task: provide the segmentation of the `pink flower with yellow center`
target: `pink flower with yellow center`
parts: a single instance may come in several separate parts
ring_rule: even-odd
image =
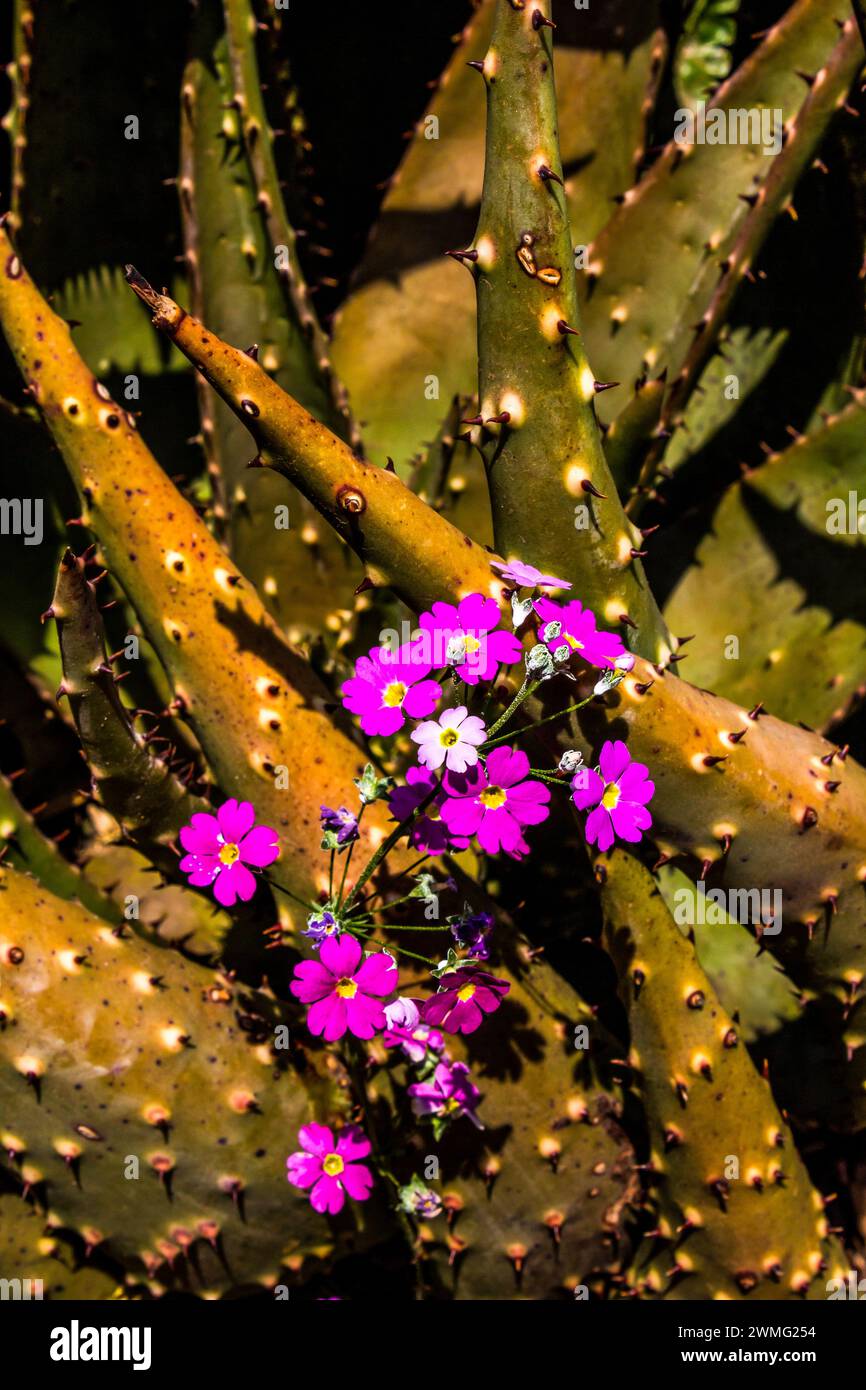
[[[431,669],[431,662],[422,658],[418,644],[411,644],[393,652],[384,647],[376,647],[356,662],[355,675],[342,685],[343,706],[360,717],[361,727],[369,735],[391,736],[402,728],[407,718],[422,718],[432,713],[441,697],[441,687],[437,681],[425,679]]]
[[[446,798],[442,806],[441,814],[449,832],[464,837],[476,835],[482,848],[492,854],[503,850],[513,858],[522,858],[529,850],[522,833],[523,826],[542,822],[548,816],[549,788],[539,781],[528,779],[530,765],[526,754],[515,748],[499,747],[492,750],[486,759],[486,769],[480,762],[463,773],[446,773],[443,782]]]
[[[450,1032],[467,1034],[477,1030],[486,1015],[498,1009],[510,988],[509,983],[473,966],[468,965],[447,973],[440,978],[440,991],[424,1002],[422,1016],[425,1024]]]
[[[232,907],[239,897],[243,902],[251,899],[256,889],[256,879],[248,866],[264,869],[279,857],[278,833],[268,826],[255,826],[255,811],[252,804],[231,799],[222,804],[215,815],[200,812],[193,815],[190,824],[181,829],[179,839],[187,854],[181,858],[179,866],[189,877],[192,886],[213,886],[214,896],[223,906]]]
[[[540,597],[533,605],[543,624],[558,622],[561,626],[561,632],[557,637],[544,638],[549,651],[554,652],[564,645],[569,647],[581,661],[593,666],[603,668],[612,668],[617,658],[626,653],[618,634],[597,630],[596,618],[592,610],[583,607],[579,599],[562,606],[545,597]]]
[[[386,952],[376,952],[364,958],[360,941],[350,934],[344,933],[338,937],[327,937],[322,943],[318,960],[304,960],[295,968],[291,991],[301,1002],[311,1004],[307,1019],[308,1028],[316,1036],[324,1036],[326,1041],[336,1041],[348,1031],[356,1037],[368,1039],[385,1027],[386,1021],[382,998],[392,992],[397,985],[398,971],[393,957]]]
[[[358,1126],[350,1125],[339,1132],[335,1140],[332,1129],[312,1122],[301,1128],[298,1135],[302,1150],[294,1153],[287,1158],[287,1178],[292,1185],[302,1190],[310,1190],[310,1203],[317,1212],[335,1215],[343,1208],[346,1195],[358,1201],[368,1200],[374,1177],[368,1167],[357,1161],[369,1155],[372,1147]]]
[[[654,783],[649,779],[646,765],[632,761],[625,743],[606,741],[600,752],[598,771],[587,768],[580,769],[572,780],[572,800],[578,809],[594,808],[587,818],[585,831],[588,844],[595,844],[602,853],[610,848],[616,836],[627,842],[636,843],[641,840],[643,831],[651,827],[652,819],[647,806],[655,791]]]

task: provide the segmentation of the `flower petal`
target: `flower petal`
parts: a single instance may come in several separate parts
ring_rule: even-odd
[[[371,1144],[358,1125],[348,1125],[337,1134],[336,1152],[348,1163],[364,1158],[371,1153]],[[330,1151],[334,1151],[332,1146]]]
[[[207,813],[199,812],[192,815],[190,824],[181,828],[179,837],[182,847],[193,854],[201,855],[218,853],[220,847],[219,836],[219,823],[216,817]]]
[[[369,995],[384,996],[396,987],[398,979],[398,972],[395,960],[387,951],[379,951],[367,956],[354,976],[355,981],[361,991]]]
[[[323,943],[320,954],[321,964],[337,978],[352,977],[362,956],[362,948],[359,940],[349,933],[344,933],[338,938],[329,938]]]
[[[342,1185],[349,1197],[355,1200],[362,1201],[367,1200],[373,1185],[373,1176],[370,1170],[365,1165],[358,1163],[351,1163],[346,1167],[341,1175]]]
[[[299,1141],[303,1150],[312,1155],[323,1157],[334,1151],[334,1138],[332,1130],[328,1127],[315,1122],[311,1122],[301,1128],[298,1135]]]
[[[631,760],[626,744],[620,740],[614,742],[606,741],[602,747],[599,759],[600,770],[605,783],[616,782],[629,765]]]
[[[313,1187],[310,1198],[312,1207],[319,1213],[335,1215],[341,1210],[345,1203],[345,1197],[340,1182],[335,1178],[323,1173],[318,1183]]]
[[[277,832],[270,827],[262,825],[253,828],[242,840],[238,846],[241,860],[256,867],[265,868],[279,858],[279,838]]]
[[[251,802],[239,802],[233,798],[224,803],[217,811],[217,817],[221,834],[227,843],[237,843],[251,829],[255,822],[255,810]]]

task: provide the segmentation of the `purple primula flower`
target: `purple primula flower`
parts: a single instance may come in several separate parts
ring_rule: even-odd
[[[520,641],[514,633],[498,627],[502,615],[495,600],[476,593],[461,600],[457,606],[442,602],[433,603],[432,611],[421,614],[419,622],[422,633],[419,644],[435,669],[451,664],[458,678],[471,685],[493,678],[500,663],[512,664],[520,657],[522,649]]]
[[[471,965],[465,965],[441,976],[439,992],[427,999],[421,1008],[424,1022],[442,1028],[447,1032],[468,1034],[477,1030],[486,1015],[498,1009],[510,988],[509,983]]]
[[[335,833],[339,845],[343,846],[353,842],[359,838],[358,821],[356,816],[343,806],[335,810],[321,804],[320,811],[320,819],[323,830]]]
[[[264,869],[279,857],[278,833],[269,827],[255,825],[255,810],[251,803],[230,799],[221,806],[215,815],[197,811],[191,818],[191,822],[180,830],[180,843],[187,852],[180,860],[179,868],[189,876],[190,884],[194,886],[213,886],[215,899],[226,907],[233,907],[237,899],[249,901],[255,892],[256,881],[248,866]]]
[[[535,601],[533,605],[544,625],[555,622],[561,624],[561,633],[555,637],[543,638],[551,654],[566,644],[584,662],[597,667],[613,667],[617,659],[626,653],[618,634],[597,630],[595,614],[589,609],[584,608],[579,600],[574,600],[563,606],[543,597]]]
[[[430,1080],[409,1086],[408,1093],[412,1099],[413,1110],[417,1115],[456,1119],[463,1115],[467,1116],[478,1129],[484,1128],[475,1112],[480,1099],[480,1092],[469,1079],[469,1068],[462,1062],[441,1061],[436,1068]]]
[[[426,1024],[420,1023],[410,1030],[399,1025],[386,1029],[383,1035],[383,1041],[386,1047],[400,1047],[409,1060],[417,1066],[424,1060],[429,1050],[439,1055],[444,1051],[445,1041],[442,1033]]]
[[[462,705],[442,711],[437,720],[422,722],[410,735],[411,739],[419,745],[418,762],[430,769],[439,769],[444,763],[449,771],[463,772],[478,761],[478,747],[485,742],[487,726],[479,716],[469,715],[467,707]]]
[[[514,858],[521,858],[529,851],[522,835],[522,826],[539,823],[548,817],[549,788],[540,782],[526,778],[530,767],[526,754],[514,748],[498,747],[488,755],[485,769],[480,763],[463,774],[447,773],[443,781],[446,798],[442,806],[442,818],[450,833],[467,837],[476,835],[482,848],[492,855],[502,850]]]
[[[459,947],[468,950],[470,957],[479,960],[488,960],[490,952],[486,940],[494,925],[493,915],[482,911],[475,913],[466,913],[462,916],[451,920],[451,932]]]
[[[305,960],[295,967],[291,991],[300,1001],[311,1005],[307,1019],[308,1028],[316,1036],[323,1035],[326,1041],[336,1041],[348,1031],[356,1037],[368,1039],[385,1026],[385,1015],[382,998],[391,993],[397,984],[398,972],[394,958],[386,952],[377,952],[364,958],[360,942],[348,932],[338,938],[330,937],[322,942],[319,961]]]
[[[594,807],[587,818],[585,831],[587,842],[596,845],[601,852],[609,849],[617,837],[634,844],[641,840],[643,831],[651,827],[652,821],[647,805],[656,790],[648,775],[648,768],[642,763],[632,762],[626,745],[620,741],[605,741],[599,757],[600,772],[586,768],[580,770],[572,781],[572,800],[577,808],[583,810]]]
[[[557,577],[543,573],[533,566],[515,560],[507,563],[492,560],[491,565],[494,570],[498,571],[502,578],[520,587],[546,587],[566,590],[572,587],[571,583]]]
[[[416,1028],[420,1021],[420,1013],[417,1003],[409,997],[399,997],[385,1006],[386,1025],[388,1030],[396,1029],[401,1027],[409,1032]]]
[[[356,662],[355,675],[342,685],[343,707],[361,716],[361,728],[369,735],[391,735],[403,727],[407,717],[414,719],[425,717],[433,712],[442,694],[439,682],[426,679],[433,663],[422,658],[419,643],[405,645],[395,652],[383,647],[376,647]]]
[[[339,936],[342,929],[338,919],[329,911],[323,911],[318,915],[312,914],[307,918],[308,925],[306,929],[301,932],[302,936],[310,938],[313,949],[318,949],[324,940]]]
[[[350,1125],[341,1130],[335,1139],[331,1128],[311,1122],[301,1128],[298,1135],[301,1151],[291,1154],[287,1160],[287,1178],[291,1184],[303,1190],[311,1189],[309,1202],[317,1212],[334,1215],[342,1209],[346,1195],[358,1201],[368,1200],[374,1180],[369,1168],[357,1161],[368,1156],[372,1147],[358,1126]]]
[[[441,787],[424,812],[413,824],[409,833],[409,844],[423,853],[438,855],[448,850],[468,848],[468,839],[451,836],[441,817],[441,808],[446,792]],[[394,819],[399,822],[405,820],[429,794],[437,784],[437,779],[432,771],[411,766],[406,773],[406,785],[394,789],[389,798],[389,808]]]

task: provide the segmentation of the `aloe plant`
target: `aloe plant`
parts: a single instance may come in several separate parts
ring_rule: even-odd
[[[394,173],[358,272],[309,283],[319,211],[302,106],[321,74],[306,70],[291,17],[251,0],[203,0],[179,20],[139,116],[125,114],[112,138],[141,142],[133,176],[166,226],[151,250],[130,221],[104,141],[120,107],[107,90],[72,230],[74,183],[61,145],[51,95],[58,70],[89,72],[92,19],[71,5],[15,4],[9,207],[0,230],[0,320],[7,345],[0,417],[10,468],[3,501],[0,792],[0,1200],[10,1221],[0,1274],[45,1279],[50,1297],[273,1296],[419,1299],[823,1299],[856,1259],[841,1133],[863,1129],[862,906],[866,864],[866,773],[862,770],[866,643],[857,576],[863,522],[862,35],[844,0],[793,0],[763,35],[750,36],[745,4],[646,5],[630,20],[539,0],[478,0]],[[102,6],[98,48],[121,87],[130,61],[112,6]],[[349,89],[333,92],[332,120],[352,122]],[[827,276],[811,274],[818,239]]]

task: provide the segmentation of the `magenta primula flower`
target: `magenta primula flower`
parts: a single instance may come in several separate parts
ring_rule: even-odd
[[[376,952],[364,958],[360,941],[350,934],[344,933],[337,938],[332,936],[322,941],[318,960],[304,960],[295,968],[291,991],[300,1001],[311,1005],[307,1018],[308,1027],[315,1036],[323,1035],[326,1041],[336,1041],[348,1031],[356,1037],[368,1039],[384,1027],[386,1021],[382,998],[392,992],[397,985],[398,971],[393,957],[386,952]]]
[[[194,814],[189,825],[182,827],[179,837],[182,847],[188,852],[180,860],[179,868],[188,875],[191,886],[213,886],[214,896],[224,907],[232,907],[238,898],[244,901],[251,900],[256,888],[256,879],[247,866],[264,869],[279,857],[278,833],[268,826],[255,826],[255,810],[251,803],[229,799],[219,808],[216,815],[200,812]]]
[[[417,1065],[423,1062],[429,1050],[440,1055],[444,1050],[445,1042],[442,1033],[423,1023],[419,1023],[411,1030],[399,1024],[385,1029],[383,1036],[383,1041],[386,1047],[400,1047],[410,1061]]]
[[[632,762],[625,743],[606,741],[601,749],[599,761],[600,771],[581,768],[572,780],[572,800],[578,809],[594,808],[587,818],[585,830],[587,841],[603,852],[610,848],[616,837],[635,844],[641,840],[643,831],[651,827],[652,821],[647,805],[656,790],[648,775],[648,768],[642,763]]]
[[[303,1190],[311,1189],[309,1202],[320,1213],[336,1214],[343,1208],[346,1195],[358,1201],[368,1200],[374,1179],[370,1169],[357,1160],[367,1157],[372,1147],[358,1126],[350,1125],[341,1130],[335,1140],[331,1128],[311,1122],[301,1128],[298,1135],[301,1151],[291,1154],[287,1160],[287,1178],[292,1185]]]
[[[595,614],[589,609],[584,608],[579,600],[572,600],[566,605],[560,605],[545,597],[540,597],[533,605],[543,624],[556,622],[561,624],[562,632],[556,637],[544,638],[549,651],[553,652],[566,644],[584,662],[597,667],[613,667],[616,659],[624,654],[625,650],[619,635],[597,629]]]
[[[486,734],[486,725],[481,717],[469,714],[466,705],[443,710],[437,719],[420,723],[409,737],[419,745],[417,761],[430,769],[438,769],[444,764],[450,771],[463,772],[478,761],[478,747],[485,742]]]
[[[422,1020],[430,1026],[443,1028],[446,1032],[467,1034],[477,1030],[486,1015],[498,1009],[504,996],[510,989],[510,984],[470,964],[441,975],[439,992],[425,1001],[422,1008]]]
[[[409,833],[409,844],[423,853],[437,855],[452,849],[466,849],[469,839],[451,836],[441,817],[441,806],[445,799],[445,791],[441,787],[428,805],[424,813],[415,820]],[[410,767],[406,774],[406,785],[394,788],[389,797],[388,806],[394,819],[399,822],[405,820],[438,784],[435,775],[431,771],[417,767]]]
[[[415,1115],[455,1118],[466,1115],[479,1130],[484,1128],[475,1113],[480,1097],[480,1091],[469,1079],[469,1068],[462,1062],[441,1061],[437,1066],[430,1080],[410,1085],[408,1091]]]
[[[546,587],[566,590],[572,587],[571,583],[555,576],[543,573],[533,566],[516,560],[506,563],[492,560],[491,565],[494,570],[498,571],[502,578],[520,587]]]
[[[369,735],[391,735],[403,727],[407,717],[414,719],[425,717],[433,712],[442,694],[438,681],[426,679],[433,663],[422,658],[420,647],[418,643],[406,645],[395,652],[383,647],[377,647],[358,659],[355,666],[355,675],[342,685],[343,706],[359,716],[362,729]]]
[[[550,799],[550,789],[539,781],[526,779],[530,766],[526,753],[514,748],[498,747],[492,750],[486,760],[486,769],[480,763],[463,774],[447,773],[442,781],[446,796],[440,812],[449,832],[464,837],[476,835],[482,848],[492,855],[502,849],[513,858],[520,858],[529,851],[521,833],[523,825],[538,824],[548,816],[547,803]]]
[[[451,665],[460,679],[474,686],[480,681],[492,679],[501,663],[512,664],[522,655],[521,643],[514,633],[498,628],[501,612],[495,600],[476,593],[466,597],[456,606],[443,602],[434,602],[432,611],[421,614],[419,621],[422,634],[418,644],[435,669]]]

